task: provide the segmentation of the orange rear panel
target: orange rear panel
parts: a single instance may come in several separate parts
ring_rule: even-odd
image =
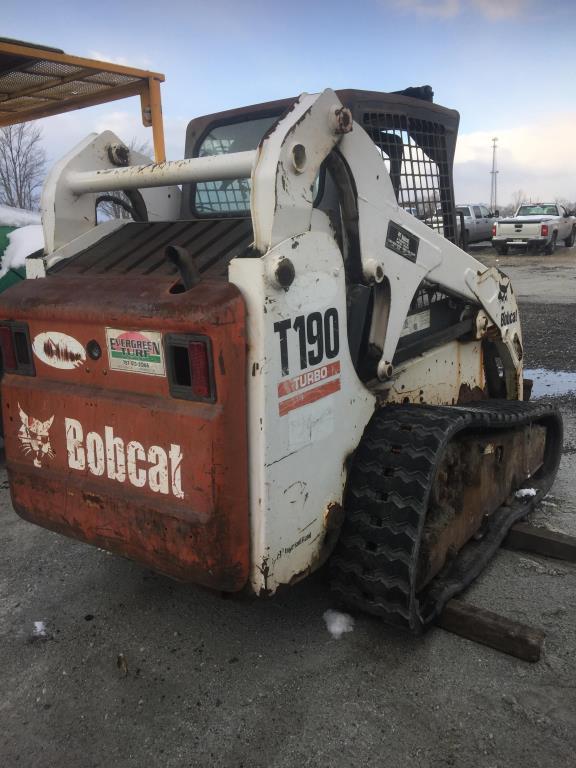
[[[222,280],[205,279],[190,291],[172,294],[173,277],[87,277],[62,275],[24,282],[3,294],[0,319],[27,322],[36,375],[5,374],[2,383],[2,403],[8,472],[14,508],[25,520],[130,557],[170,576],[229,591],[241,589],[247,580],[249,563],[248,480],[247,465],[245,307],[237,288]],[[209,338],[215,402],[186,399],[186,387],[170,387],[169,340],[189,338]],[[101,351],[100,359],[90,359],[97,345]]]

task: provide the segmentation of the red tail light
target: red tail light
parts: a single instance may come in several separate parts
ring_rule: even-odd
[[[0,326],[0,344],[2,356],[2,364],[3,370],[14,371],[17,367],[16,355],[15,351],[11,328],[7,326]]]
[[[541,236],[548,236],[549,233],[549,229],[547,224],[542,224],[541,227]]]
[[[491,231],[492,237],[495,237],[497,233],[497,227],[495,223],[492,224],[492,229]]]
[[[216,391],[212,359],[212,345],[209,337],[200,335],[168,334],[165,338],[168,366],[170,392],[174,397],[201,401],[216,402]]]
[[[32,352],[27,324],[15,322],[0,323],[0,342],[1,358],[0,372],[12,372],[24,375],[35,375],[35,370],[32,357]]]
[[[191,376],[191,384],[192,390],[195,396],[201,398],[211,398],[211,392],[210,369],[207,344],[203,341],[191,341],[188,346],[188,352],[190,364]]]

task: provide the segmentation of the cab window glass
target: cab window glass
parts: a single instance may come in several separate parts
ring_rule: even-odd
[[[222,215],[244,215],[250,212],[251,179],[245,178],[200,182],[195,185],[194,212],[197,216]],[[212,127],[205,136],[195,156],[202,157],[255,150],[267,131],[278,119],[278,115]],[[320,173],[316,179],[312,190],[315,204],[318,202],[320,187]]]
[[[475,215],[477,218],[481,218],[482,216],[482,214],[479,206],[473,206],[473,210]]]
[[[277,116],[271,116],[213,127],[204,138],[197,152],[197,157],[202,157],[254,150],[270,126],[277,120]],[[250,208],[250,194],[251,184],[250,179],[228,179],[219,181],[200,182],[196,184],[194,205],[197,215],[208,214],[240,214],[248,212]]]

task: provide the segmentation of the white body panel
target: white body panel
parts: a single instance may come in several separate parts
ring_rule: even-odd
[[[317,565],[322,555],[329,504],[341,504],[346,475],[345,460],[356,448],[375,405],[375,398],[358,379],[351,361],[346,336],[346,300],[344,271],[340,251],[331,235],[311,231],[283,242],[261,259],[235,259],[230,266],[230,278],[242,291],[248,307],[249,325],[248,394],[250,486],[252,530],[252,585],[255,590],[272,590]],[[293,328],[296,319],[320,315],[324,324],[327,309],[337,311],[339,338],[337,355],[323,358],[323,363],[301,366],[299,332]],[[279,256],[289,256],[295,265],[296,277],[289,291],[272,287],[266,277],[267,264]],[[280,335],[273,325],[289,319],[291,327],[286,329],[287,369],[282,364]],[[286,394],[278,393],[281,386],[298,388]],[[306,355],[314,353],[318,346],[306,344]],[[306,399],[319,395],[320,390],[328,394],[306,403]],[[303,374],[312,374],[309,384]]]
[[[481,343],[477,341],[464,344],[458,341],[453,341],[424,353],[396,369],[394,378],[379,390],[386,396],[386,402],[407,403],[425,403],[434,405],[458,403],[462,387],[472,390],[478,387],[482,390],[484,383]]]

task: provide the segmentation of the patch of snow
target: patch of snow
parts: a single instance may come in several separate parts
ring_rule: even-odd
[[[536,489],[532,488],[521,488],[515,492],[516,498],[534,497],[537,493]]]
[[[32,635],[36,638],[46,638],[47,636],[46,625],[44,621],[34,621],[34,625]]]
[[[2,257],[2,262],[0,272],[0,277],[4,275],[10,268],[24,267],[26,257],[34,252],[44,248],[43,229],[41,225],[30,225],[19,228],[8,234],[9,244]]]
[[[40,224],[41,220],[40,213],[12,207],[4,205],[0,205],[0,226],[20,227],[37,224]]]
[[[345,633],[354,631],[354,619],[349,615],[329,608],[323,615],[323,618],[329,632],[333,638],[338,639]]]

